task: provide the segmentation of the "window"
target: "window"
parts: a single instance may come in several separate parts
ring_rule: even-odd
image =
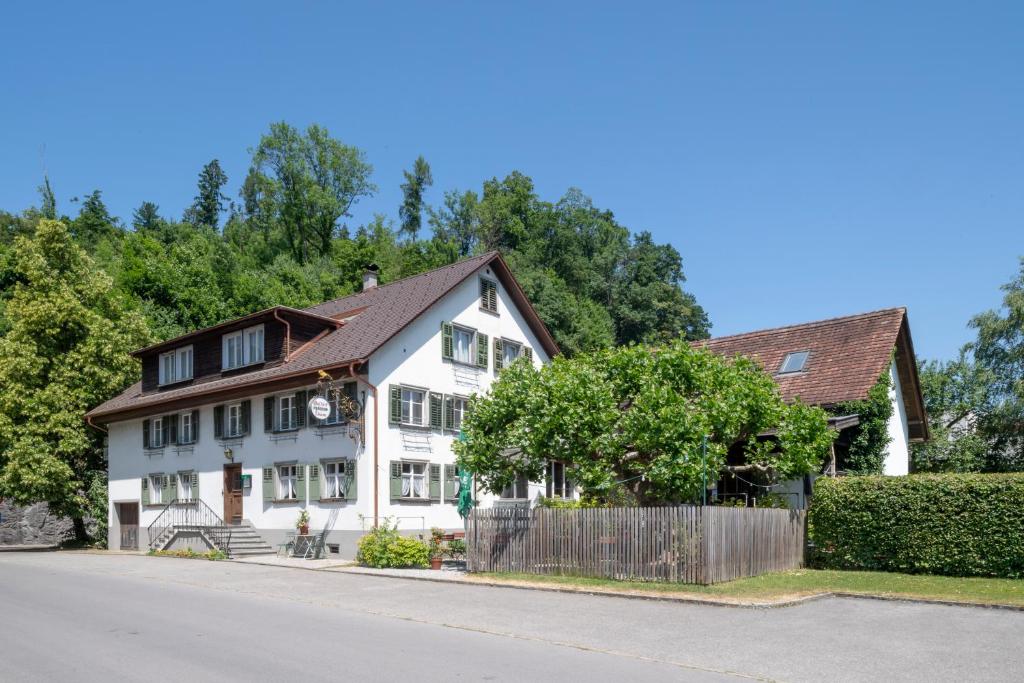
[[[422,390],[411,389],[402,387],[401,392],[401,423],[406,424],[420,426],[424,425],[424,408],[425,392]]]
[[[191,379],[193,375],[193,347],[189,345],[160,355],[158,384],[163,385]]]
[[[177,499],[183,501],[192,501],[192,479],[195,475],[191,472],[179,472],[177,475]]]
[[[549,498],[571,498],[573,494],[571,481],[567,476],[567,468],[563,462],[553,461],[548,464],[547,471],[546,496]]]
[[[453,327],[453,361],[469,364],[475,364],[474,342],[476,334],[473,331],[458,327]]]
[[[781,374],[798,372],[803,370],[809,355],[809,351],[801,351],[799,352],[793,352],[786,355],[778,372]]]
[[[327,499],[336,498],[344,498],[346,481],[345,472],[345,465],[343,461],[325,462],[322,467],[323,477],[323,486],[322,497]]]
[[[427,499],[426,470],[426,463],[418,462],[403,462],[401,465],[401,475],[402,497],[406,498],[423,499]]]
[[[296,396],[293,394],[279,397],[278,402],[278,427],[279,431],[288,431],[297,429],[297,415]]]
[[[511,485],[507,487],[502,491],[500,496],[502,499],[517,500],[527,499],[529,497],[528,488],[528,481],[526,475],[519,475]]]
[[[451,411],[448,417],[450,423],[447,427],[455,431],[461,430],[461,423],[468,409],[468,399],[453,396],[448,399],[451,401]]]
[[[154,505],[163,503],[162,497],[163,483],[163,474],[151,474],[149,477],[149,504]]]
[[[328,392],[327,399],[330,405],[330,415],[320,424],[327,425],[343,424],[347,422],[349,418],[347,411],[356,403],[356,382],[348,382],[339,390],[333,390]],[[346,407],[348,401],[349,407]]]
[[[503,366],[507,367],[522,354],[522,345],[518,343],[505,340],[504,339],[502,344],[503,362]]]
[[[223,357],[222,368],[228,370],[264,361],[264,329],[262,324],[244,330],[228,334],[223,336]]]
[[[293,464],[278,466],[278,500],[297,500],[297,485],[296,487],[298,465]]]
[[[186,412],[179,415],[179,433],[178,444],[189,444],[194,443],[196,433],[193,418],[193,412]]]
[[[481,309],[495,313],[498,313],[497,296],[497,286],[494,281],[486,279],[481,279],[480,283],[481,299]]]
[[[150,423],[149,440],[149,448],[162,448],[164,445],[164,430],[163,425],[164,421],[163,417],[152,418]]]
[[[226,436],[231,437],[243,436],[242,411],[242,407],[240,403],[235,403],[227,406]]]

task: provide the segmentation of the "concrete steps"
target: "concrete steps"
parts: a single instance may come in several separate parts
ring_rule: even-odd
[[[229,557],[272,554],[276,551],[260,537],[252,527],[246,524],[236,526],[226,525],[210,527],[213,531],[219,532],[223,535],[230,533],[228,544],[228,553]],[[153,547],[157,549],[165,549],[179,531],[179,527],[171,527],[163,532],[154,542]],[[183,526],[181,530],[191,530],[196,527]]]

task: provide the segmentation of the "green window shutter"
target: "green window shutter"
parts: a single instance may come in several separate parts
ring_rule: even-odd
[[[306,481],[306,465],[299,463],[296,468],[296,487],[297,499],[300,501],[305,501],[307,488]]]
[[[442,429],[442,421],[443,399],[442,394],[434,392],[429,392],[429,424],[432,429]]]
[[[488,353],[489,349],[488,344],[488,335],[478,332],[476,333],[477,352],[477,366],[486,369],[488,366]]]
[[[390,461],[390,495],[392,499],[397,499],[402,497],[402,482],[401,461]]]
[[[445,500],[453,500],[456,496],[457,473],[455,465],[446,464],[444,467],[445,478],[444,479],[444,496]]]
[[[297,391],[295,395],[296,409],[296,424],[298,428],[304,428],[307,422],[306,417],[308,408],[307,407],[307,391]]]
[[[143,420],[142,426],[143,440],[143,448],[149,448],[150,444],[150,420],[146,419],[147,420]]]
[[[442,321],[441,325],[442,339],[442,359],[447,360],[452,360],[454,355],[453,344],[453,327],[451,323]]]
[[[272,501],[275,499],[274,484],[274,467],[264,467],[262,470],[262,479],[263,501]]]
[[[264,398],[264,408],[263,412],[264,428],[264,432],[272,432],[274,423],[274,413],[275,399],[272,395]]]
[[[241,408],[241,434],[246,435],[250,434],[252,409],[251,404],[251,400],[245,400],[241,402],[240,410]]]
[[[178,414],[170,415],[164,417],[165,433],[164,443],[173,445],[178,443]]]
[[[504,359],[503,354],[503,341],[499,338],[495,338],[494,343],[494,369],[496,373],[503,368]]]
[[[190,487],[191,497],[194,501],[199,499],[199,487],[198,474],[193,471],[190,475]]]
[[[390,399],[389,422],[393,424],[399,424],[401,421],[401,387],[397,385],[389,385],[389,391]]]
[[[214,439],[221,439],[223,436],[225,417],[225,407],[222,405],[215,406],[213,411],[214,415]]]
[[[440,499],[442,491],[441,480],[441,468],[440,464],[433,464],[429,464],[429,497],[432,499]]]
[[[523,355],[527,360],[531,365],[533,361],[533,353],[532,348],[527,346],[523,346],[522,351]]]
[[[357,479],[356,474],[357,468],[357,464],[355,460],[346,460],[344,463],[345,485],[344,492],[346,500],[353,501],[357,499]]]
[[[199,438],[200,412],[198,409],[192,411],[192,419],[193,443],[198,443]]]
[[[146,506],[150,504],[150,500],[149,481],[148,477],[142,477],[141,482],[141,505]]]
[[[454,398],[447,394],[444,398],[443,421],[443,429],[454,429]]]
[[[171,484],[171,475],[164,474],[161,478],[162,497],[161,502],[165,504],[169,503],[174,497],[174,488]]]
[[[312,498],[319,499],[322,494],[322,490],[320,480],[320,467],[319,463],[309,464],[309,487]]]

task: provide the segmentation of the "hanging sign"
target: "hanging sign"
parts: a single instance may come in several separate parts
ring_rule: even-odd
[[[310,413],[318,420],[323,420],[329,417],[331,409],[328,401],[324,397],[316,396],[311,399],[310,400],[308,405]]]

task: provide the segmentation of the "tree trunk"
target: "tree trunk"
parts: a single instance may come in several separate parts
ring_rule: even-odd
[[[80,515],[72,517],[75,541],[83,544],[89,542],[90,540],[86,530],[84,519]]]

